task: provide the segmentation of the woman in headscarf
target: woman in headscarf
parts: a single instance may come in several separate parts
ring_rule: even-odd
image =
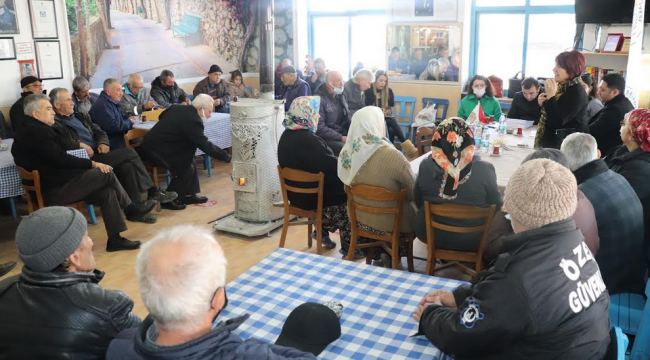
[[[586,70],[585,57],[576,50],[561,52],[555,59],[554,78],[545,81],[545,92],[539,95],[538,102],[542,108],[535,141],[535,148],[554,148],[559,149],[561,144],[565,137],[574,132],[588,132],[587,106],[589,97],[582,86],[581,74]]]
[[[413,233],[413,222],[415,215],[413,200],[413,189],[415,178],[409,163],[402,153],[395,148],[384,136],[385,132],[384,112],[378,107],[372,106],[367,106],[358,111],[353,117],[350,129],[348,133],[348,139],[339,156],[338,174],[343,183],[347,185],[366,185],[384,188],[390,191],[407,190],[406,198],[401,219],[401,240],[399,252],[400,257],[406,256],[409,237],[405,234]],[[393,231],[394,216],[389,215],[370,214],[358,211],[358,219],[360,227],[367,231],[380,235]],[[383,250],[379,253],[375,253],[384,267],[391,267],[391,257]],[[369,242],[366,238],[359,238],[357,243]],[[349,244],[342,243],[342,249],[349,249]],[[359,199],[360,203],[368,205],[378,205],[368,203],[363,200]]]
[[[623,143],[607,160],[610,169],[624,177],[630,184],[636,193],[642,203],[644,215],[645,241],[646,257],[650,266],[650,180],[650,137],[650,110],[646,109],[636,109],[627,114],[621,125],[620,133]]]
[[[331,222],[323,227],[323,248],[334,249],[337,245],[329,238],[328,233],[340,230],[341,241],[349,244],[350,232],[350,224],[347,215],[347,199],[343,184],[337,174],[337,158],[323,140],[315,134],[318,125],[319,117],[320,97],[315,96],[297,97],[292,103],[283,123],[285,130],[280,139],[278,146],[278,163],[283,168],[290,168],[316,174],[323,172],[324,178],[323,216]],[[289,200],[293,206],[306,210],[315,210],[317,206],[317,197],[312,194],[304,194],[288,193]],[[356,258],[365,257],[361,251]]]
[[[498,189],[495,170],[492,164],[482,161],[475,153],[475,144],[473,134],[463,119],[454,117],[443,121],[436,130],[433,137],[432,148],[432,156],[423,160],[420,166],[414,192],[415,202],[418,208],[418,213],[415,223],[415,230],[419,239],[426,243],[426,230],[424,200],[437,204],[448,203],[484,207],[497,205],[497,211],[501,206],[502,202],[501,195]],[[436,248],[461,251],[469,251],[476,250],[480,241],[480,234],[454,234],[437,229],[435,233]],[[482,221],[435,218],[439,223],[455,226],[474,226],[481,225]]]

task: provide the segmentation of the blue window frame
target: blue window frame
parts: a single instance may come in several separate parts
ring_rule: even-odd
[[[566,21],[568,17],[565,15],[575,14],[575,5],[535,5],[544,2],[539,0],[523,0],[519,2],[526,5],[512,6],[477,6],[477,0],[472,0],[471,5],[470,53],[469,72],[470,77],[477,74],[480,39],[479,30],[481,27],[480,20],[482,15],[495,14],[518,14],[523,16],[523,32],[519,31],[513,33],[509,31],[509,24],[498,24],[502,36],[506,37],[515,37],[520,36],[523,41],[523,46],[521,56],[521,67],[518,69],[527,73],[527,58],[529,51],[529,36],[531,17],[538,15],[564,14],[563,18]],[[511,74],[494,74],[501,77],[504,76],[513,76],[514,72]],[[548,3],[562,3],[564,1],[552,0]],[[568,48],[573,45],[572,42],[564,48]],[[498,56],[498,49],[495,49],[495,56]],[[575,32],[575,30],[570,35],[572,39]],[[504,86],[507,86],[507,81],[504,81]],[[552,68],[553,64],[549,64],[549,68]],[[481,74],[487,76],[493,74]],[[551,27],[555,25],[550,24]]]

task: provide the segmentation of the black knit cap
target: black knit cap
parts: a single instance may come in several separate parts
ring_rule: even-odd
[[[341,328],[339,319],[336,313],[326,305],[310,302],[299,306],[290,313],[275,344],[278,345],[292,348],[311,353],[317,356],[332,342],[341,337]]]
[[[21,88],[23,88],[33,83],[37,82],[41,82],[43,81],[39,78],[34,76],[27,76],[21,79]]]
[[[210,74],[218,72],[222,74],[223,74],[223,72],[221,68],[218,65],[214,64],[213,66],[212,64],[209,70],[208,74]]]

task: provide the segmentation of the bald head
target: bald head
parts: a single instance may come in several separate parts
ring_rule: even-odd
[[[292,65],[292,61],[290,59],[286,58],[281,61],[280,66],[281,69]]]
[[[326,74],[326,78],[327,88],[330,93],[334,93],[334,88],[338,88],[342,89],[343,87],[343,78],[341,74],[337,71],[330,71]]]
[[[133,73],[135,74],[130,75],[127,82],[128,89],[132,92],[131,93],[137,96],[143,88],[144,84],[143,83],[143,79],[141,75],[137,73]]]

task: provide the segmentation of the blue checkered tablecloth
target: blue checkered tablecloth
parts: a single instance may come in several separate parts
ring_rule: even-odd
[[[224,149],[232,147],[232,143],[230,127],[230,114],[212,113],[211,117],[204,122],[204,133],[211,142],[219,148]],[[158,121],[149,121],[144,123],[137,121],[132,128],[146,130],[151,130]],[[196,155],[203,155],[204,153],[199,149],[197,149]]]
[[[13,139],[4,139],[0,144],[7,144],[9,148],[5,151],[0,151],[0,198],[6,198],[18,196],[24,194],[24,191],[22,187],[21,182],[11,151],[11,147],[13,143]],[[68,153],[77,157],[88,158],[86,151],[82,149],[69,150]]]
[[[452,290],[462,283],[458,281],[388,269],[285,249],[278,249],[227,285],[229,304],[218,319],[231,318],[247,313],[251,316],[234,332],[246,339],[252,337],[274,342],[280,334],[283,324],[292,310],[304,302],[323,302],[331,300],[340,302],[344,308],[341,323],[342,335],[318,356],[322,359],[452,359],[436,348],[423,336],[409,337],[418,330],[418,325],[412,318],[412,314],[418,303],[427,293],[435,289]]]

